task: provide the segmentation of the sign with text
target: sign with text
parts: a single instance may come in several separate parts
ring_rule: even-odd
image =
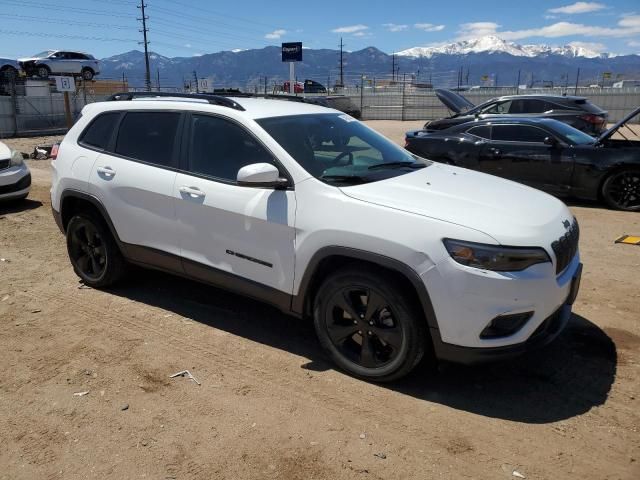
[[[56,90],[60,92],[76,92],[75,84],[75,80],[73,77],[65,76],[56,76],[54,77],[56,84]]]
[[[282,62],[302,62],[302,42],[291,42],[289,43],[282,43]]]
[[[213,79],[208,77],[204,78],[199,78],[198,81],[198,91],[205,93],[213,93],[214,89],[213,83]]]

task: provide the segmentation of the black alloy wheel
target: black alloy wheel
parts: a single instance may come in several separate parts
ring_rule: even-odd
[[[326,313],[326,328],[334,346],[344,357],[365,368],[374,368],[384,366],[397,357],[401,350],[404,337],[402,327],[394,317],[392,308],[381,294],[370,288],[354,285],[337,290],[330,300]]]
[[[74,270],[84,283],[95,288],[106,287],[116,282],[124,274],[125,264],[121,254],[107,227],[100,219],[88,214],[80,214],[73,217],[66,228],[68,253]]]
[[[640,169],[625,169],[614,173],[604,181],[602,194],[605,201],[610,207],[621,210],[630,211],[640,211]]]
[[[322,284],[314,301],[314,323],[320,343],[331,358],[340,368],[357,377],[380,382],[394,380],[407,374],[423,357],[427,344],[426,322],[415,306],[396,285],[387,272],[367,268],[347,268],[328,277]]]

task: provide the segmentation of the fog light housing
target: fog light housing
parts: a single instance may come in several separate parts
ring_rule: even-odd
[[[524,312],[522,313],[501,315],[494,318],[483,330],[480,334],[480,339],[491,339],[509,336],[520,330],[533,315],[535,312]]]

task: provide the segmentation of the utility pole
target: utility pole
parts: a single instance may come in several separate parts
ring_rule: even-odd
[[[341,36],[340,43],[340,86],[344,88],[344,80],[343,61],[343,48],[344,46],[342,37]]]
[[[266,75],[265,74],[264,81],[264,94],[267,95],[267,80],[268,80]]]
[[[194,82],[195,82],[196,93],[199,93],[198,79],[196,71],[195,70],[191,73],[193,73]]]
[[[519,89],[521,74],[521,70],[518,70],[518,74],[516,86],[516,94],[519,94]]]
[[[160,91],[160,80],[159,67],[157,70],[157,90]]]
[[[151,91],[151,83],[150,70],[148,48],[149,40],[148,42],[147,35],[148,29],[146,23],[149,17],[145,13],[145,7],[147,6],[144,2],[144,0],[140,0],[140,5],[137,6],[137,8],[141,9],[141,18],[136,19],[139,21],[142,21],[142,30],[139,31],[143,34],[143,42],[138,43],[144,45],[145,61],[145,84],[147,91]]]
[[[580,68],[578,68],[577,71],[576,81],[575,86],[574,95],[577,95],[578,91],[578,87],[580,74]]]

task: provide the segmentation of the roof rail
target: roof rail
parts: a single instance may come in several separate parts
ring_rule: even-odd
[[[217,93],[214,95],[225,97],[250,98],[258,98],[271,99],[293,101],[303,103],[305,102],[305,97],[288,94],[270,94],[242,92],[230,92],[228,93],[225,92],[221,93]]]
[[[204,100],[208,101],[209,104],[227,107],[230,108],[241,111],[245,111],[245,108],[236,102],[226,96],[205,94],[176,93],[166,92],[122,92],[111,95],[106,101],[129,101],[138,98],[154,98],[167,97]]]

